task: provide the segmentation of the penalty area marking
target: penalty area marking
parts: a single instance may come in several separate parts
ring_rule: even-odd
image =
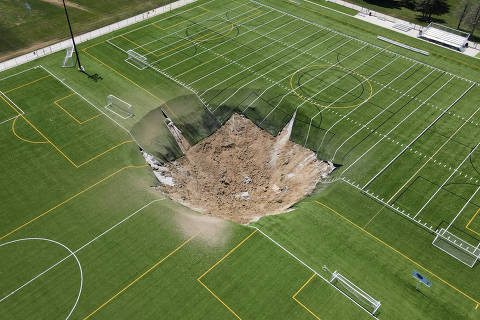
[[[292,297],[293,301],[294,300],[305,309],[314,317],[318,320],[320,320],[320,318],[312,311],[297,299],[296,297],[311,281],[311,280],[318,274],[314,273],[312,275],[300,288]]]
[[[341,66],[337,65],[323,64],[312,64],[299,69],[293,73],[290,79],[290,87],[293,93],[302,100],[309,103],[322,108],[339,109],[347,109],[356,107],[361,105],[368,101],[372,97],[373,93],[373,88],[368,78],[354,70]],[[340,69],[345,70],[349,73],[354,74],[362,78],[368,85],[370,89],[369,96],[361,102],[357,104],[346,106],[339,106],[331,105],[333,106],[326,105],[322,105],[318,103],[306,98],[297,92],[293,85],[293,81],[297,73],[306,69],[309,69],[313,67],[327,67]]]
[[[75,309],[77,305],[82,292],[83,284],[83,271],[79,260],[75,253],[70,249],[66,246],[61,243],[54,240],[43,238],[25,238],[21,239],[17,239],[0,244],[0,247],[6,246],[6,245],[18,242],[25,241],[37,240],[50,242],[58,245],[66,249],[70,253],[68,257],[73,256],[77,263],[80,273],[80,284],[78,293],[77,297],[73,306],[68,314],[65,319],[68,320],[71,315]],[[45,273],[50,270],[49,268],[32,279],[0,299],[0,302],[4,301],[7,298],[15,293],[19,290]]]

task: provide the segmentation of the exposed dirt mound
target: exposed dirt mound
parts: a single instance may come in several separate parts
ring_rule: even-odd
[[[158,188],[173,199],[205,214],[217,216],[241,223],[247,223],[262,216],[284,212],[289,207],[313,191],[318,181],[330,173],[333,168],[331,164],[320,161],[312,151],[290,141],[289,139],[293,123],[293,118],[277,137],[272,136],[241,115],[235,114],[212,135],[187,150],[184,157],[163,166],[153,165],[156,175],[164,181]]]

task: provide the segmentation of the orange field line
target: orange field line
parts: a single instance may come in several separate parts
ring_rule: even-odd
[[[199,234],[197,232],[197,234],[191,237],[185,241],[176,248],[166,256],[164,257],[139,276],[134,280],[127,285],[106,301],[92,312],[90,314],[83,318],[83,320],[89,319],[90,317],[103,308],[109,303],[116,298],[125,291],[153,270],[171,256],[187,244],[192,240]]]
[[[145,165],[135,166],[131,165],[123,167],[116,171],[103,178],[95,183],[89,186],[76,194],[61,202],[39,215],[16,228],[0,237],[0,240],[2,240],[6,237],[22,229],[28,225],[61,206],[76,198],[82,194],[103,182],[106,181],[120,172],[126,169],[131,168],[142,168],[147,166],[149,164],[143,164]]]
[[[15,131],[15,126],[16,122],[19,117],[20,116],[16,116],[13,121],[11,129],[14,135],[19,139],[25,142],[33,144],[42,144],[49,143],[46,141],[34,141],[26,139],[17,134],[16,129]]]
[[[305,309],[314,317],[318,320],[321,320],[318,316],[295,297],[308,285],[308,283],[317,275],[314,273],[299,289],[292,297],[292,299],[293,299]]]
[[[480,233],[476,231],[471,228],[470,229],[470,225],[479,213],[480,211],[480,207],[468,222],[465,228],[474,233],[478,235],[479,237],[480,235]]]
[[[64,108],[63,108],[59,102],[76,94],[77,93],[73,92],[72,93],[66,96],[61,98],[54,101],[54,104],[62,110],[70,117],[79,124],[81,125],[85,123],[98,117],[103,115],[103,113],[100,113],[86,120],[82,121],[79,120],[75,117],[69,112]]]
[[[428,269],[410,258],[398,250],[389,245],[385,242],[369,232],[363,228],[347,218],[335,210],[331,208],[325,204],[319,201],[315,200],[314,202],[319,205],[327,209],[343,219],[358,229],[362,231],[369,236],[390,249],[407,260],[414,264],[418,267],[426,271],[439,280],[445,284],[473,302],[480,305],[480,302],[457,288],[445,280]]]
[[[202,278],[206,275],[236,250],[242,245],[251,237],[258,231],[256,229],[240,242],[225,255],[199,277],[197,279],[198,282],[211,294],[225,307],[238,319],[241,320],[241,317],[237,314],[224,302],[206,285],[201,281],[201,277]]]
[[[10,89],[6,91],[4,91],[5,94],[21,88],[27,86],[44,79],[49,77],[52,75],[48,75],[41,77],[37,79],[21,85],[12,89]]]

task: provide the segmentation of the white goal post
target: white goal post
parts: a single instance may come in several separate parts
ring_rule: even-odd
[[[62,64],[62,67],[66,68],[70,68],[75,66],[76,62],[74,58],[73,59],[73,55],[75,52],[73,45],[72,47],[70,47],[66,48],[66,52],[65,57]]]
[[[111,94],[107,96],[107,104],[105,107],[107,110],[113,113],[119,117],[123,119],[127,119],[133,117],[134,115],[132,107],[132,105],[115,96]]]
[[[437,233],[435,238],[432,243],[436,247],[458,260],[471,268],[473,268],[476,263],[480,258],[480,244],[476,247],[467,242],[450,232],[446,229],[442,228]]]
[[[376,300],[353,283],[338,272],[338,271],[334,271],[331,276],[330,283],[340,290],[367,310],[373,315],[377,312],[381,305],[381,303]]]
[[[147,57],[144,56],[138,53],[133,50],[128,50],[127,53],[128,56],[125,61],[126,62],[138,69],[141,70],[147,69],[149,65],[148,62]]]

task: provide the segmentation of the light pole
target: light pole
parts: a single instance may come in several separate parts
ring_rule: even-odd
[[[77,50],[71,25],[68,13],[65,2],[65,0],[62,0],[68,25],[71,37],[72,40],[78,66],[78,70],[81,72],[85,73],[85,71],[81,64],[78,51]]]

